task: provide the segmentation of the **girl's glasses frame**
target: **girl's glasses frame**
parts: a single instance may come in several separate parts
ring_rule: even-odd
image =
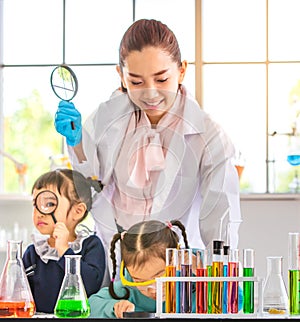
[[[150,285],[156,283],[156,281],[155,279],[147,280],[149,281],[136,282],[127,280],[124,274],[125,268],[124,262],[122,259],[120,266],[120,279],[122,283],[124,286],[135,287],[149,286]],[[166,275],[164,274],[162,277],[163,277]]]

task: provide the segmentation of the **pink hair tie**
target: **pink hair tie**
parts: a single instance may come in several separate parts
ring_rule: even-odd
[[[167,227],[169,227],[171,229],[173,227],[170,221],[167,221],[166,223]]]
[[[112,277],[111,282],[114,282],[115,280],[115,278],[113,278]]]
[[[120,234],[121,236],[121,240],[125,239],[124,238],[125,233],[126,235],[126,231],[124,231]]]

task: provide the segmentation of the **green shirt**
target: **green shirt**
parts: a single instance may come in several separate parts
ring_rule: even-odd
[[[90,296],[89,300],[91,311],[90,318],[116,318],[114,311],[114,304],[121,300],[113,299],[109,293],[109,287],[104,287],[94,294]],[[137,288],[128,288],[130,293],[128,300],[134,304],[136,312],[156,312],[156,301],[148,297],[143,295]],[[125,295],[125,290],[123,285],[121,281],[114,282],[114,287],[115,293],[119,296]]]

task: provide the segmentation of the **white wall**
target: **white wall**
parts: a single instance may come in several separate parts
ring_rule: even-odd
[[[264,278],[266,274],[266,256],[283,256],[283,274],[287,287],[287,277],[288,272],[287,268],[288,260],[287,256],[288,252],[288,232],[300,231],[300,195],[291,195],[283,197],[277,195],[274,200],[269,196],[258,195],[254,196],[241,196],[241,208],[243,220],[240,230],[240,238],[239,247],[242,252],[242,248],[251,248],[255,249],[256,275]],[[31,197],[0,196],[0,232],[3,227],[6,232],[13,234],[15,221],[19,223],[19,234],[22,235],[22,229],[26,229],[28,233],[28,237],[23,248],[26,246],[26,242],[30,242],[29,236],[33,229],[32,220],[32,204]],[[1,237],[0,240],[0,271],[1,273],[6,255],[5,248],[1,247]]]
[[[299,196],[295,195],[291,195],[284,198],[277,195],[275,199],[263,199],[254,197],[247,199],[242,198],[241,203],[241,207],[243,222],[240,229],[240,236],[239,249],[252,248],[255,250],[256,272],[256,276],[265,277],[267,269],[266,264],[266,256],[283,256],[283,276],[287,287],[288,275],[288,233],[293,232],[300,231],[300,203]]]
[[[30,196],[0,195],[0,272],[2,272],[3,267],[6,257],[6,239],[19,239],[23,240],[23,250],[25,249],[28,243],[30,243],[30,235],[33,229],[32,218],[32,199]]]

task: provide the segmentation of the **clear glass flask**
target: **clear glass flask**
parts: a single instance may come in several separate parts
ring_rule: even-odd
[[[65,274],[59,294],[54,311],[55,315],[60,318],[87,318],[90,314],[90,308],[85,289],[80,273],[81,255],[65,255]]]
[[[2,273],[0,281],[0,318],[31,318],[35,313],[35,305],[28,280],[25,271],[22,259],[22,241],[9,240],[7,243],[7,256]]]
[[[282,274],[282,264],[283,258],[280,256],[277,257],[276,256],[272,257],[267,257],[267,274],[263,290],[263,311],[268,313],[272,313],[272,310],[281,311],[283,313],[287,312],[288,308],[288,298],[286,286],[285,286]]]

